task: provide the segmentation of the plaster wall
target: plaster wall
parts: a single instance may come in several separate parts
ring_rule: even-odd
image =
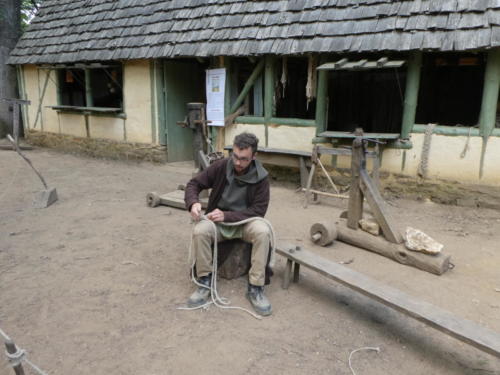
[[[483,142],[481,137],[453,136],[433,135],[431,140],[428,165],[428,174],[429,178],[445,179],[471,183],[494,185],[500,185],[500,138],[491,136],[488,140],[484,160],[483,177],[479,178],[480,165]],[[422,149],[424,142],[424,134],[411,134],[411,140],[414,147],[410,150],[399,150],[389,149],[384,152],[381,170],[409,175],[416,176],[421,158]],[[468,146],[463,159],[461,156],[468,142]],[[403,155],[406,151],[406,159],[403,170]]]
[[[36,130],[40,130],[48,132],[59,133],[59,125],[57,112],[47,106],[57,105],[57,100],[56,75],[54,71],[43,69],[39,69],[34,65],[25,65],[23,68],[23,74],[26,98],[32,102],[28,107],[27,112],[26,127],[33,130],[36,120]],[[49,74],[49,78],[47,82],[45,93],[42,99],[43,89],[47,74]],[[37,118],[37,113],[41,101],[41,111]]]
[[[247,132],[252,133],[259,139],[259,146],[265,147],[265,126],[262,124],[234,124],[225,128],[225,145],[232,145],[233,140],[235,136],[243,132]]]
[[[100,138],[117,141],[123,141],[126,139],[125,134],[125,119],[120,118],[112,117],[90,116],[89,121],[89,130],[91,138]]]
[[[84,116],[79,114],[59,113],[60,130],[59,134],[69,135],[79,137],[86,137],[87,135]]]
[[[130,142],[152,143],[152,138],[151,114],[152,108],[151,87],[150,64],[149,60],[134,60],[128,61],[124,64],[124,80],[123,84],[124,96],[124,110],[127,116],[125,124],[126,128],[126,140]]]

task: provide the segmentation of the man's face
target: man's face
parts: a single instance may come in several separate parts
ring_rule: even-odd
[[[252,152],[252,148],[249,147],[242,149],[234,145],[233,147],[232,158],[236,174],[238,175],[244,172],[255,158],[255,156]]]

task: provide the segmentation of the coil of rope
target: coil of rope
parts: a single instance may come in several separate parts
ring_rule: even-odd
[[[190,241],[188,258],[191,264],[191,279],[197,286],[210,289],[211,299],[212,300],[200,306],[194,307],[178,307],[179,310],[195,310],[207,307],[209,305],[213,304],[219,308],[226,309],[241,310],[260,320],[262,317],[245,308],[237,306],[231,306],[229,299],[219,296],[217,288],[217,272],[218,268],[217,264],[218,260],[218,236],[216,223],[210,220],[203,214],[199,220],[205,220],[211,223],[214,234],[213,257],[212,262],[213,264],[210,287],[198,282],[194,276],[195,258],[192,253],[192,246],[194,233],[194,229],[192,232]],[[270,264],[272,266],[274,262],[275,242],[275,233],[271,223],[267,220],[261,217],[253,217],[237,222],[233,222],[229,223],[225,222],[219,223],[228,226],[239,226],[254,221],[261,221],[268,226],[270,234],[271,251]]]

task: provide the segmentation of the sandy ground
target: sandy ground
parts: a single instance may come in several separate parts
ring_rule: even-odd
[[[363,347],[379,347],[381,352],[363,351],[353,354],[352,363],[357,374],[500,374],[500,360],[422,324],[308,270],[301,271],[301,282],[284,291],[280,286],[285,262],[279,258],[275,268],[276,274],[266,292],[273,304],[273,315],[260,321],[238,311],[224,311],[211,307],[207,310],[181,311],[175,308],[183,305],[193,289],[188,277],[187,254],[191,228],[187,212],[167,207],[148,208],[144,197],[149,191],[168,192],[189,179],[192,167],[186,163],[164,165],[140,164],[91,159],[41,150],[26,152],[59,194],[59,202],[46,209],[32,208],[33,194],[41,189],[41,184],[25,162],[12,152],[0,150],[0,327],[13,337],[18,345],[29,352],[29,359],[50,374],[349,374],[348,357],[353,350]],[[302,209],[302,195],[274,180],[268,218],[273,222],[279,239],[299,244],[335,262],[354,260],[347,267],[500,333],[500,216],[495,209],[467,208],[394,198],[388,208],[399,223],[419,228],[443,243],[456,267],[440,277],[399,264],[381,256],[340,243],[325,249],[312,245],[308,234],[312,222],[337,218],[347,203],[333,200]],[[219,281],[220,295],[230,298],[234,305],[250,307],[245,298],[246,280]],[[13,374],[2,353],[0,360],[0,374]]]

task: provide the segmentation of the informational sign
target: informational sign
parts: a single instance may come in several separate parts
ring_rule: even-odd
[[[222,68],[223,69],[210,69],[206,71],[206,85],[207,107],[207,120],[212,122],[208,125],[215,126],[224,126],[224,101],[225,91],[226,69]]]

